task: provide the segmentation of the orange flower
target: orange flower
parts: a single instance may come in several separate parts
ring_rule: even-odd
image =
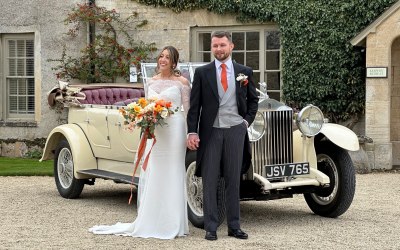
[[[172,103],[171,102],[167,102],[164,100],[160,100],[162,99],[156,101],[156,105],[159,105],[163,107],[170,108],[172,107]]]
[[[164,100],[160,99],[155,102],[156,106],[158,105],[159,106],[163,106],[164,107],[166,102]]]
[[[156,104],[154,110],[156,113],[160,113],[163,109],[164,107],[162,105]]]
[[[147,104],[147,102],[145,98],[139,98],[138,102],[141,107],[145,107]]]

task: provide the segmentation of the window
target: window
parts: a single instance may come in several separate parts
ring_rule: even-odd
[[[184,63],[179,63],[176,68],[176,69],[180,70],[181,74],[191,83],[192,83],[195,70],[198,67],[205,65],[207,63],[198,63],[186,62]],[[142,79],[145,86],[147,84],[147,80],[154,76],[156,71],[157,63],[141,63],[141,69]]]
[[[192,39],[191,56],[190,60],[196,62],[211,62],[214,58],[211,52],[211,33],[216,30],[226,30],[231,32],[233,42],[235,46],[231,58],[237,62],[253,68],[254,74],[254,80],[256,83],[261,82],[267,82],[268,94],[271,98],[280,100],[281,92],[281,86],[280,37],[280,32],[276,26],[269,26],[261,25],[259,26],[222,27],[218,28],[212,27],[196,27],[192,29]]]
[[[5,120],[9,121],[16,120],[34,120],[35,103],[34,52],[34,34],[7,34],[5,35],[0,35],[1,39],[1,46],[0,57],[2,66],[0,70],[0,86],[1,92],[0,101],[0,109],[1,113],[0,120]]]

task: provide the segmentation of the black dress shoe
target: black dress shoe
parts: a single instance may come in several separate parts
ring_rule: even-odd
[[[217,235],[215,231],[207,231],[205,237],[206,240],[211,240],[209,241],[216,240],[218,239]]]
[[[240,239],[248,239],[248,234],[244,232],[240,229],[228,229],[228,236],[230,236]]]

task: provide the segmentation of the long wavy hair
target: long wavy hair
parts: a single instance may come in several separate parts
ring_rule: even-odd
[[[157,57],[157,61],[156,74],[158,74],[160,73],[159,68],[159,60],[163,51],[167,50],[169,52],[171,64],[171,74],[176,76],[180,76],[181,74],[180,70],[176,69],[177,66],[179,61],[179,53],[177,49],[175,47],[171,46],[165,46]]]

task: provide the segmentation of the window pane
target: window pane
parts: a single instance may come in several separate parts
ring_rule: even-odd
[[[257,88],[259,88],[260,76],[260,72],[253,72],[253,80]]]
[[[276,49],[280,49],[280,33],[277,31],[267,31],[266,34],[266,49],[269,50]]]
[[[24,76],[25,74],[25,59],[18,59],[17,62],[17,75],[20,76]]]
[[[246,65],[250,67],[254,70],[258,70],[259,68],[259,53],[257,52],[247,52],[246,55]]]
[[[280,90],[280,72],[266,72],[265,75],[265,80],[267,84],[267,89],[270,90]]]
[[[16,59],[9,59],[9,75],[11,76],[15,76],[17,75],[16,70]]]
[[[28,99],[28,113],[33,114],[34,114],[34,109],[35,107],[34,102],[34,98],[33,96],[29,96]]]
[[[18,95],[26,95],[27,93],[27,87],[25,81],[21,80],[20,79],[18,86]]]
[[[34,55],[34,44],[33,40],[26,40],[26,57],[33,57]]]
[[[202,51],[211,51],[211,33],[200,33],[199,36],[199,50]]]
[[[267,93],[269,97],[269,98],[274,99],[279,101],[280,99],[280,92],[271,92],[267,91]]]
[[[11,95],[17,95],[18,93],[18,80],[16,79],[9,79],[9,89],[8,93]]]
[[[23,97],[19,96],[18,99],[18,107],[19,113],[25,113],[27,109],[27,99],[24,95]]]
[[[27,80],[27,91],[28,95],[34,95],[34,79],[30,78],[28,79]]]
[[[208,53],[199,52],[198,55],[198,59],[199,57],[198,61],[201,62],[211,62],[211,53],[208,52]]]
[[[244,50],[244,33],[242,32],[236,32],[232,33],[232,41],[234,44],[234,50]]]
[[[278,51],[267,51],[266,54],[266,70],[279,70],[279,66],[280,54],[279,56],[280,52]]]
[[[245,65],[244,58],[244,53],[242,52],[232,52],[232,58],[235,62]]]
[[[9,57],[16,57],[16,42],[14,40],[10,40],[9,42],[8,40],[9,52]]]
[[[20,57],[25,57],[26,53],[25,55],[25,40],[17,40],[17,56]]]
[[[34,74],[34,59],[27,59],[26,62],[26,75],[29,76],[33,76]]]
[[[246,35],[246,50],[259,50],[259,33],[257,32],[247,32]]]
[[[14,114],[18,113],[17,110],[17,96],[9,96],[9,113],[13,113]]]

